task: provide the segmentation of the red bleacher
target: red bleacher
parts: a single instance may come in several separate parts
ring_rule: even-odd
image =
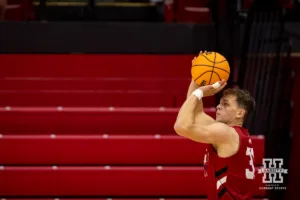
[[[180,106],[183,99],[179,97],[176,98],[177,93],[158,91],[151,91],[147,92],[143,91],[87,91],[44,91],[0,91],[0,97],[1,95],[0,103],[1,105],[20,106],[84,106],[88,104],[91,106],[125,106],[136,105],[144,107],[175,106]],[[23,98],[22,102],[18,101]]]
[[[84,164],[97,165],[175,165],[197,165],[202,164],[202,159],[205,152],[206,146],[190,140],[174,135],[105,135],[53,135],[3,135],[0,141],[0,164],[5,165],[29,164],[34,165],[80,165]],[[257,137],[252,137],[253,147],[256,151],[255,160],[255,165],[261,165],[264,154],[263,145],[265,139]],[[6,152],[10,152],[8,155]]]
[[[160,108],[122,107],[68,107],[49,107],[45,108],[41,107],[2,107],[0,110],[0,127],[2,132],[9,133],[19,132],[17,133],[41,134],[39,133],[58,134],[91,133],[112,134],[114,133],[121,134],[174,134],[173,126],[179,109],[177,108]],[[215,108],[206,108],[207,113],[213,117],[215,116]]]
[[[0,68],[0,106],[98,106],[157,107],[179,107],[184,101],[190,80],[190,70],[192,55],[168,55],[164,56],[154,55],[141,55],[137,56],[131,55],[84,55],[24,55],[0,55],[0,59],[4,66],[11,66],[8,68]],[[215,101],[213,97],[204,99],[205,106],[210,107],[215,106]]]
[[[87,198],[105,198],[114,197],[118,199],[135,197],[153,199],[157,198],[178,197],[182,199],[204,199],[208,189],[203,174],[203,160],[205,145],[188,140],[175,134],[173,128],[179,108],[185,99],[189,81],[191,55],[167,55],[163,56],[153,55],[9,55],[0,55],[1,62],[6,66],[0,68],[0,194],[5,200],[31,197],[43,199],[50,197],[62,199],[66,197]],[[255,165],[260,167],[264,153],[264,137],[252,136],[255,152]],[[204,103],[206,113],[215,117],[214,98],[208,98]],[[265,195],[264,190],[258,190],[262,184],[261,175],[258,175],[255,196],[262,199]]]
[[[0,184],[0,194],[6,196],[97,196],[138,196],[145,196],[149,197],[162,196],[203,196],[207,194],[208,186],[203,175],[203,167],[197,166],[194,167],[190,166],[180,167],[182,166],[165,166],[161,167],[153,166],[90,166],[80,167],[74,166],[68,167],[64,166],[38,167],[33,166],[13,167],[8,166],[0,170],[1,175]],[[255,194],[260,196],[264,195],[264,191],[257,188]],[[261,177],[256,179],[256,185],[262,186]]]

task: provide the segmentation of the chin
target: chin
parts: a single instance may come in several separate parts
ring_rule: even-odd
[[[219,117],[216,117],[216,120],[214,121],[222,123],[227,123]]]
[[[216,116],[216,117],[215,121],[220,122],[221,122],[223,121],[219,118],[221,117]]]

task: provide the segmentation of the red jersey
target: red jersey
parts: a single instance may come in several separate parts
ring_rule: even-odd
[[[234,126],[234,128],[239,135],[239,148],[238,152],[234,155],[227,158],[223,158],[219,157],[216,151],[212,145],[208,145],[204,159],[204,176],[208,179],[209,185],[210,190],[208,194],[208,199],[211,200],[243,200],[247,200],[252,199],[252,192],[253,184],[255,176],[254,157],[254,152],[252,146],[252,142],[249,136],[247,129],[241,128],[243,127]]]

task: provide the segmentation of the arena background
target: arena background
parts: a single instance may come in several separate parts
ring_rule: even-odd
[[[299,128],[296,121],[299,116],[299,95],[300,27],[293,13],[285,11],[295,9],[296,4],[273,7],[268,3],[246,6],[239,16],[223,19],[220,12],[212,13],[215,5],[207,4],[206,11],[189,15],[179,9],[176,20],[165,10],[165,16],[160,16],[161,5],[140,2],[139,6],[110,6],[100,1],[90,8],[90,2],[78,1],[69,3],[58,1],[42,5],[36,1],[28,9],[10,10],[6,13],[7,21],[0,22],[0,157],[0,197],[7,199],[106,199],[110,198],[195,199],[206,198],[207,186],[203,176],[203,162],[204,146],[178,137],[172,129],[179,108],[185,100],[190,77],[191,60],[200,50],[217,51],[226,56],[230,62],[232,71],[229,82],[231,87],[237,86],[248,89],[255,97],[260,108],[246,125],[251,132],[256,152],[256,167],[261,167],[263,157],[284,158],[284,167],[289,169],[283,184],[288,190],[266,191],[258,188],[263,185],[259,174],[255,194],[256,199],[297,199],[299,172]],[[205,110],[213,117],[218,97],[204,99]]]

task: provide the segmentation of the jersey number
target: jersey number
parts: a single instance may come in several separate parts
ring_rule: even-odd
[[[248,157],[249,155],[249,161],[250,169],[247,168],[246,171],[246,178],[249,179],[254,179],[254,175],[255,169],[253,159],[254,161],[254,155],[253,148],[251,148],[247,147],[246,154]]]

